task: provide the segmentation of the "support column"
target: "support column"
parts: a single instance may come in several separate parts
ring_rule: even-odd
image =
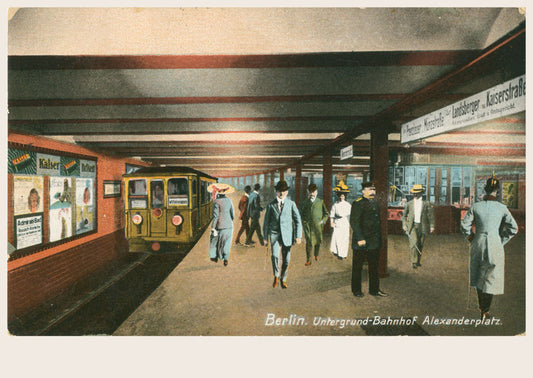
[[[376,199],[380,208],[380,212],[382,236],[382,246],[380,251],[380,255],[378,271],[380,279],[388,276],[387,268],[388,252],[387,245],[388,223],[388,146],[388,133],[382,128],[379,129],[374,129],[371,133],[371,143],[370,178],[375,182],[376,188]]]
[[[270,189],[273,190],[275,183],[274,184],[274,179],[275,173],[274,172],[270,172]]]
[[[285,169],[283,168],[279,170],[280,176],[280,181],[283,180],[284,180],[284,175]]]
[[[300,162],[296,165],[295,182],[295,200],[296,204],[299,208],[300,205],[301,199],[301,183],[302,167],[302,163]]]
[[[331,149],[323,152],[323,200],[326,207],[329,212],[332,205],[332,155]],[[330,233],[331,231],[330,223],[331,222],[327,221],[324,228],[324,233]]]

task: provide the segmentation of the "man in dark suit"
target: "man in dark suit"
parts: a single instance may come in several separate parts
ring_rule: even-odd
[[[261,206],[261,199],[259,194],[260,186],[259,182],[254,185],[254,191],[250,195],[248,199],[247,210],[247,215],[250,220],[250,229],[247,236],[245,243],[246,246],[253,246],[253,242],[252,239],[254,232],[257,232],[260,244],[264,244],[263,238],[259,221],[260,217],[260,214],[263,209]]]
[[[244,231],[246,239],[250,231],[249,224],[249,219],[247,213],[247,207],[250,191],[251,193],[251,186],[246,185],[244,189],[244,193],[240,200],[238,206],[239,211],[240,209],[240,214],[239,218],[241,221],[241,226],[237,234],[235,241],[235,245],[240,245],[240,237]]]
[[[361,284],[361,276],[363,261],[365,257],[368,262],[369,290],[370,295],[381,297],[385,297],[389,295],[380,290],[378,272],[379,254],[382,242],[381,237],[381,223],[378,204],[375,200],[375,186],[373,182],[362,182],[362,196],[353,202],[350,217],[350,224],[353,230],[352,241],[353,254],[352,269],[352,279],[351,286],[353,295],[357,297],[362,297]]]
[[[316,184],[312,183],[308,187],[308,197],[303,202],[301,208],[301,215],[306,243],[306,248],[307,260],[305,264],[307,266],[311,265],[311,260],[314,254],[315,261],[319,261],[319,256],[320,246],[323,239],[323,227],[328,218],[329,214],[322,199],[317,197],[317,188]]]
[[[302,223],[300,214],[295,203],[287,198],[288,188],[286,181],[282,180],[275,185],[276,194],[276,198],[267,205],[263,227],[265,241],[270,241],[271,249],[271,257],[274,275],[273,288],[277,287],[279,281],[281,278],[281,288],[287,288],[287,275],[290,259],[290,253],[291,247],[294,242],[300,245],[302,234]],[[281,273],[279,266],[280,259],[282,260]]]

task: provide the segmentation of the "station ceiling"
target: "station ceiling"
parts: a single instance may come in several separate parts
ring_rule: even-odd
[[[230,177],[264,173],[303,161],[303,171],[321,172],[323,150],[332,150],[334,171],[362,172],[369,169],[369,132],[377,128],[389,130],[391,148],[401,149],[398,132],[401,124],[524,73],[525,49],[525,11],[516,8],[117,8],[11,8],[8,29],[8,129],[59,139],[117,156],[135,158],[158,165],[188,166],[218,177]],[[339,148],[354,144],[355,158],[339,161]],[[433,147],[462,144],[442,138]],[[511,123],[524,123],[523,115]]]

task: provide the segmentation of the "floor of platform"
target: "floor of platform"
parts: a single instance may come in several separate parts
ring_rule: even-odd
[[[408,260],[408,248],[406,236],[390,235],[388,239],[388,277],[381,279],[381,288],[391,295],[386,298],[377,298],[367,294],[366,265],[363,269],[363,298],[355,298],[350,291],[351,269],[351,250],[347,259],[339,260],[329,253],[329,236],[322,245],[320,260],[308,267],[304,266],[306,260],[304,243],[293,246],[287,289],[272,288],[273,277],[269,251],[257,243],[257,247],[232,246],[228,266],[211,262],[207,254],[209,235],[207,231],[185,258],[152,294],[116,331],[114,335],[236,336],[285,335],[333,336],[350,335],[356,336],[371,335],[516,335],[525,333],[525,235],[519,234],[506,247],[505,294],[494,298],[492,308],[494,318],[489,325],[476,325],[479,315],[475,290],[468,287],[468,243],[459,235],[430,235],[426,243],[421,269],[413,270]],[[287,319],[285,325],[270,324]],[[416,325],[408,324],[416,316]],[[235,206],[238,197],[233,198]]]

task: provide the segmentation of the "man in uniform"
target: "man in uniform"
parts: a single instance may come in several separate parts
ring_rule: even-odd
[[[410,191],[415,197],[405,205],[402,217],[402,225],[403,231],[407,233],[410,237],[409,244],[409,256],[413,269],[417,269],[420,265],[421,255],[424,243],[428,233],[433,233],[435,226],[435,221],[434,210],[429,201],[423,201],[422,196],[424,190],[422,185],[416,183]]]
[[[307,266],[311,265],[311,261],[314,253],[314,260],[318,262],[319,256],[320,245],[323,239],[323,227],[328,218],[328,212],[324,204],[323,200],[317,197],[317,186],[312,182],[308,187],[308,197],[303,202],[301,209],[301,215],[306,243],[306,248],[307,260],[305,264]]]
[[[379,283],[378,270],[379,254],[381,246],[381,223],[378,203],[374,200],[375,194],[375,186],[373,182],[362,182],[362,196],[353,202],[350,217],[350,224],[353,230],[352,241],[353,254],[352,269],[352,281],[351,286],[353,295],[357,297],[362,297],[361,284],[361,276],[363,261],[366,257],[368,263],[369,289],[369,295],[381,297],[386,297],[388,294],[380,290]]]

